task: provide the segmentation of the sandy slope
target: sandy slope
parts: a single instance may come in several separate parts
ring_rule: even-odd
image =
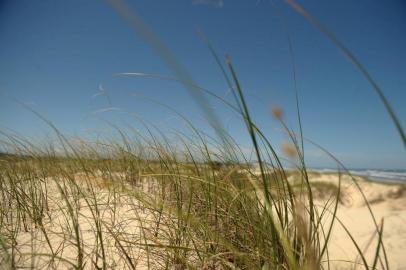
[[[357,177],[357,182],[364,193],[369,202],[378,224],[384,219],[384,227],[383,240],[387,257],[389,262],[390,269],[406,269],[406,187],[398,185],[391,185],[369,182]],[[370,266],[373,262],[373,256],[375,252],[377,244],[376,231],[374,223],[364,199],[354,183],[351,180],[349,176],[342,176],[342,190],[338,212],[338,216],[341,221],[349,230],[354,238],[358,243],[360,248],[366,252],[366,260]],[[331,260],[338,260],[332,263],[334,269],[351,269],[355,264],[343,261],[361,262],[360,258],[356,249],[350,238],[343,227],[337,221],[333,229],[331,242],[329,248],[329,255]],[[322,174],[312,176],[311,181],[316,182],[338,183],[338,176],[331,174]],[[324,204],[326,200],[318,200],[318,204]],[[382,268],[378,261],[378,269]],[[375,239],[371,243],[371,238]]]
[[[137,269],[147,269],[148,259],[145,251],[142,247],[144,233],[149,231],[148,220],[156,219],[140,203],[120,192],[116,193],[117,197],[113,198],[111,193],[105,192],[103,187],[106,183],[96,179],[94,183],[101,188],[97,190],[97,199],[100,206],[100,217],[104,225],[106,256],[109,262],[109,267],[120,269],[128,268],[128,265],[111,233],[113,231],[116,236],[125,243],[132,243],[124,247],[130,254]],[[383,239],[390,269],[406,269],[406,186],[390,185],[368,182],[360,178],[357,178],[359,184],[370,204],[378,224],[384,218],[384,228]],[[375,234],[375,226],[365,202],[362,196],[348,176],[343,176],[338,216],[341,221],[348,229],[366,255],[368,265],[372,264],[377,241],[369,241]],[[72,225],[66,222],[66,205],[52,181],[49,181],[50,194],[49,201],[51,210],[52,222],[45,225],[46,229],[51,231],[50,236],[53,246],[60,246],[55,252],[61,257],[65,258],[74,263],[77,258],[77,252],[72,234]],[[337,221],[333,228],[331,241],[329,247],[329,256],[332,269],[353,269],[354,262],[361,262],[355,247],[345,230]],[[96,264],[100,267],[102,262],[95,254],[100,254],[100,250],[95,250],[97,243],[94,220],[88,206],[89,202],[80,199],[79,221],[82,232],[81,238],[87,242],[84,246],[86,266],[90,268]],[[19,264],[28,267],[32,264],[39,266],[44,262],[48,261],[46,257],[35,256],[35,263],[32,259],[31,252],[38,253],[50,253],[42,235],[38,228],[33,228],[27,232],[21,232],[18,238],[20,259]],[[338,183],[338,175],[328,174],[311,174],[311,181],[315,184],[320,183]],[[316,203],[322,207],[327,201],[328,197],[316,192]],[[70,268],[68,264],[58,261],[54,266],[60,269]],[[149,257],[151,269],[157,268],[156,261]],[[116,209],[112,212],[111,205],[116,205]],[[148,186],[144,184],[145,192],[148,192]],[[382,268],[378,261],[378,269]],[[326,229],[329,223],[325,222]],[[30,249],[33,245],[35,250]],[[79,179],[83,177],[76,175]],[[105,229],[110,227],[111,231]]]
[[[132,196],[126,195],[122,190],[118,190],[114,193],[104,188],[107,183],[98,177],[90,180],[95,187],[96,199],[97,201],[103,239],[104,250],[107,262],[107,269],[131,269],[122,250],[126,251],[131,258],[131,262],[136,269],[154,269],[157,261],[151,258],[153,254],[147,254],[141,244],[145,243],[144,236],[147,232],[149,221],[154,218],[148,210],[137,200]],[[18,267],[40,269],[73,269],[78,260],[78,251],[74,231],[74,225],[68,211],[66,200],[60,193],[55,183],[57,181],[63,186],[63,180],[50,179],[47,181],[48,187],[48,203],[50,210],[50,218],[44,225],[56,256],[54,262],[50,263],[51,250],[43,234],[38,226],[28,227],[27,231],[21,230],[17,238],[18,248],[15,253]],[[83,261],[84,269],[94,269],[102,267],[102,251],[96,234],[95,211],[94,202],[87,187],[87,183],[83,182],[83,175],[77,174],[77,182],[87,195],[87,199],[81,198],[76,201],[69,195],[68,199],[74,208],[77,217],[84,256]],[[120,239],[120,246],[116,240]],[[149,188],[145,183],[144,187]]]

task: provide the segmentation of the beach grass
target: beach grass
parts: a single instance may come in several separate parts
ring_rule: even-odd
[[[133,142],[127,132],[119,130],[121,141],[73,141],[59,132],[54,124],[48,123],[59,139],[58,143],[44,147],[35,146],[26,139],[2,132],[2,143],[8,153],[1,156],[0,208],[1,252],[1,265],[6,268],[112,269],[324,269],[329,267],[328,246],[331,230],[334,224],[340,222],[335,218],[340,196],[340,180],[336,183],[310,182],[309,175],[316,174],[306,168],[299,138],[284,124],[282,116],[275,115],[290,136],[291,141],[284,147],[286,156],[297,164],[297,169],[283,168],[281,158],[267,136],[259,130],[251,120],[242,90],[237,88],[241,117],[252,140],[258,162],[253,164],[233,141],[231,135],[225,133],[219,140],[207,140],[205,134],[189,122],[191,135],[176,134],[183,145],[173,144],[164,133],[147,125],[150,136],[144,135],[141,141]],[[374,260],[368,261],[355,241],[362,263],[367,270],[379,262],[386,269],[386,254],[381,240],[382,228],[377,222],[378,243]],[[318,193],[328,197],[328,202],[321,209],[314,201]],[[227,62],[236,85],[236,75],[230,60]]]

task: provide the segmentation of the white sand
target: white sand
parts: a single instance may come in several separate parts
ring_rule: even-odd
[[[357,178],[359,184],[369,202],[378,224],[384,219],[384,226],[383,241],[390,269],[406,269],[406,188],[399,185],[390,185],[364,181],[363,179]],[[342,189],[341,202],[338,209],[338,217],[351,233],[361,249],[365,252],[368,264],[372,266],[374,254],[377,246],[376,228],[370,214],[364,199],[349,176],[342,176]],[[343,261],[357,262],[362,262],[354,245],[344,228],[337,221],[333,228],[331,241],[329,247],[330,260],[338,260],[332,263],[334,269],[351,269],[355,264]],[[338,183],[338,176],[330,174],[320,174],[322,175],[312,177],[310,181],[319,181],[331,183]],[[382,269],[379,261],[377,269]],[[321,204],[327,200],[325,200],[317,202]],[[371,242],[371,237],[375,240]],[[363,269],[364,266],[358,268]]]
[[[153,254],[148,256],[143,245],[145,241],[144,236],[151,237],[149,224],[154,217],[139,201],[117,189],[116,197],[104,188],[108,183],[99,177],[90,180],[95,189],[103,236],[105,253],[107,264],[107,269],[130,269],[128,262],[122,251],[122,247],[128,253],[134,266],[138,269],[155,269],[157,260],[152,258]],[[69,216],[69,212],[66,203],[53,179],[47,180],[48,188],[48,198],[51,220],[44,225],[56,256],[65,260],[54,259],[54,263],[49,264],[51,251],[42,232],[38,227],[32,226],[28,228],[28,232],[21,231],[17,237],[18,249],[16,256],[18,266],[29,268],[33,265],[35,269],[72,269],[77,262],[78,254],[72,220]],[[76,203],[81,206],[77,213],[83,252],[84,256],[83,260],[85,269],[95,269],[95,266],[102,267],[101,249],[96,234],[95,209],[85,182],[79,179],[84,179],[82,175],[76,174],[77,182],[88,193],[87,200],[81,198]],[[73,198],[68,198],[71,204],[75,204]],[[115,237],[120,240],[121,248],[117,243]],[[63,180],[56,180],[63,186]],[[149,187],[145,183],[144,187]],[[72,194],[71,190],[68,194]]]

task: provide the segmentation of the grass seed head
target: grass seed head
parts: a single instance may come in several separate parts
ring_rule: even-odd
[[[298,156],[298,153],[296,148],[293,144],[288,142],[283,142],[281,146],[282,152],[289,157],[293,158]]]
[[[277,106],[276,106],[271,109],[273,117],[276,119],[281,120],[283,119],[283,109],[281,107]]]

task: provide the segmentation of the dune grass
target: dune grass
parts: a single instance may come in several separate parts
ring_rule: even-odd
[[[134,143],[129,134],[117,128],[122,141],[73,142],[61,134],[52,123],[47,122],[59,138],[59,143],[38,148],[26,139],[2,132],[2,145],[10,154],[1,155],[0,186],[0,229],[1,267],[15,269],[24,267],[70,269],[304,269],[329,269],[328,245],[332,227],[335,222],[340,190],[340,182],[335,185],[317,183],[311,187],[299,139],[284,123],[281,115],[275,114],[290,136],[291,141],[285,150],[297,167],[295,172],[285,170],[269,139],[252,121],[234,70],[230,60],[227,61],[236,87],[240,106],[236,110],[246,124],[248,133],[252,140],[258,162],[254,166],[228,133],[221,139],[210,138],[188,121],[191,135],[182,132],[176,133],[182,145],[172,143],[167,135],[144,122],[149,135],[135,134],[142,139]],[[354,239],[365,270],[379,263],[383,269],[387,264],[382,241],[378,241],[375,259],[367,261]],[[329,203],[320,208],[314,204],[314,190],[328,191]],[[382,227],[377,227],[376,237],[382,238]],[[292,182],[288,178],[294,174],[296,179]]]

